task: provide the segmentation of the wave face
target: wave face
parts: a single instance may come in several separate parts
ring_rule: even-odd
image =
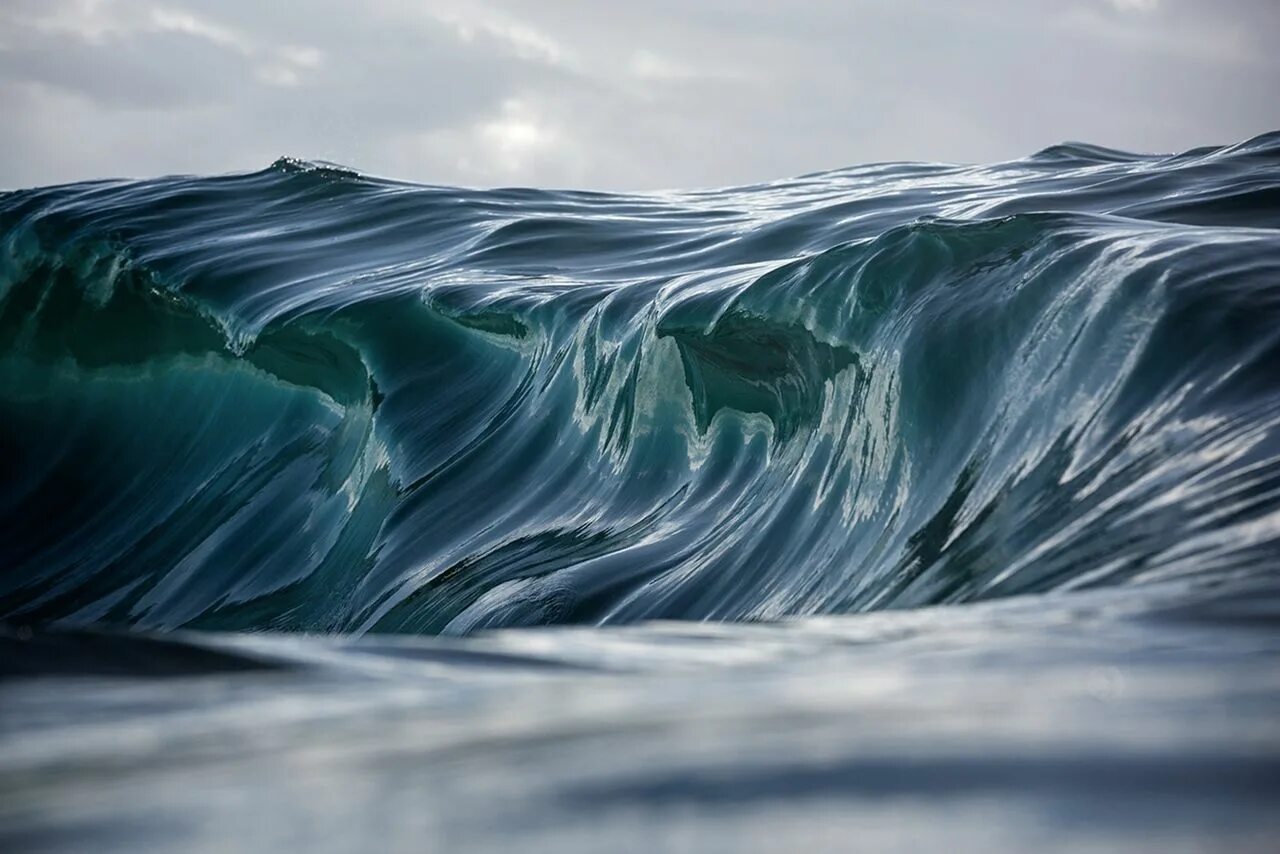
[[[360,632],[465,633],[486,627],[657,619],[767,620],[1176,579],[1230,580],[1273,573],[1280,537],[1280,133],[1235,145],[1158,158],[1065,144],[1015,162],[985,166],[887,163],[726,190],[638,195],[508,189],[483,191],[392,183],[323,164],[284,160],[252,175],[81,184],[0,195],[0,452],[11,468],[0,489],[0,619],[37,623]]]

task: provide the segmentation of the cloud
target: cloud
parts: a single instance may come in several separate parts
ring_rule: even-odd
[[[282,86],[298,86],[306,73],[320,66],[324,53],[315,47],[268,43],[245,30],[182,7],[129,0],[53,0],[37,4],[19,2],[0,14],[7,31],[26,35],[0,47],[0,64],[9,77],[66,89],[105,103],[126,105],[165,104],[203,98],[220,88],[215,82],[234,82],[246,68],[261,82]]]
[[[24,29],[45,35],[70,37],[92,45],[98,45],[140,34],[174,33],[196,37],[225,48],[245,53],[251,52],[251,40],[242,33],[184,9],[127,0],[49,0],[45,2],[25,2],[17,0],[2,14],[7,25],[20,31]]]
[[[501,103],[494,112],[480,117],[468,125],[407,134],[390,142],[389,161],[398,165],[400,174],[425,160],[449,167],[457,183],[516,183],[532,168],[554,176],[552,183],[571,184],[583,178],[584,153],[569,132],[558,123],[550,110],[528,101],[512,98]]]
[[[1020,156],[1064,139],[1083,139],[1130,149],[1171,150],[1244,137],[1280,126],[1280,62],[1269,35],[1280,30],[1280,6],[1269,0],[1225,0],[1212,6],[1188,0],[977,0],[960,5],[919,0],[798,0],[784,5],[760,0],[652,0],[644,4],[602,4],[594,0],[369,0],[312,0],[305,5],[224,0],[8,0],[0,5],[0,109],[24,119],[0,125],[0,187],[97,177],[260,168],[280,154],[335,160],[367,171],[436,183],[566,185],[636,189],[740,183],[882,159],[989,160]]]
[[[553,65],[567,66],[572,64],[568,51],[554,39],[538,29],[516,19],[471,3],[453,8],[426,10],[426,14],[440,22],[449,25],[463,42],[470,43],[480,39],[492,40],[520,59],[542,62]]]
[[[325,54],[317,48],[290,46],[286,45],[272,49],[266,62],[257,66],[256,73],[259,79],[271,85],[285,87],[295,87],[301,84],[306,73],[320,66]]]
[[[144,32],[178,33],[192,36],[206,40],[215,45],[247,55],[252,55],[257,51],[251,38],[233,29],[198,16],[184,10],[153,6],[148,11],[145,26],[140,29]]]
[[[1111,5],[1122,12],[1151,12],[1156,10],[1159,6],[1161,0],[1107,0]]]

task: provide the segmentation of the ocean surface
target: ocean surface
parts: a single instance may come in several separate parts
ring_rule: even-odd
[[[790,851],[1271,850],[1280,834],[1280,189],[1280,132],[1235,144],[1157,157],[1068,143],[999,165],[879,163],[738,188],[641,194],[422,186],[287,157],[254,174],[97,182],[0,193],[0,730],[0,849],[18,851],[318,850]]]

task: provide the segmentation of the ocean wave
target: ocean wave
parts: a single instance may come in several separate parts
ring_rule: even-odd
[[[497,626],[675,619],[765,620],[1184,578],[1219,580],[1267,573],[1280,548],[1280,236],[1280,133],[1228,147],[1155,158],[1072,144],[992,167],[888,163],[741,188],[647,195],[416,186],[362,176],[339,166],[284,159],[253,175],[72,185],[0,195],[0,451],[13,467],[0,493],[0,619],[45,623],[358,632],[464,633]]]

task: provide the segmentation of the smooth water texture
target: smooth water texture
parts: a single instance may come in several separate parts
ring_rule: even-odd
[[[0,775],[10,842],[53,849],[90,839],[121,850],[295,845],[496,847],[728,850],[843,847],[859,832],[871,849],[1027,850],[1087,829],[1082,848],[1145,841],[1188,850],[1260,847],[1277,828],[1265,806],[1280,790],[1277,573],[1280,533],[1280,133],[1230,146],[1148,157],[1071,143],[995,166],[881,163],[748,187],[641,195],[420,186],[366,177],[337,166],[284,159],[255,174],[70,185],[0,194],[0,639],[5,650]]]
[[[478,628],[553,623],[615,624],[653,618],[751,620],[969,601],[1011,594],[1260,572],[1276,554],[1280,391],[1280,135],[1159,159],[1066,145],[1002,166],[879,165],[730,190],[639,196],[524,190],[474,191],[395,184],[286,159],[255,175],[83,185],[10,193],[0,199],[4,455],[14,466],[0,497],[0,617],[21,622],[341,632],[466,633]]]

